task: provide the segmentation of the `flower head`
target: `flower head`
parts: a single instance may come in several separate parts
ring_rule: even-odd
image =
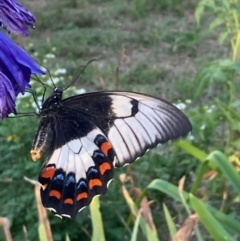
[[[1,71],[0,80],[0,115],[2,119],[6,117],[9,113],[15,113],[15,101],[18,94],[20,93],[24,94],[26,87],[30,87],[29,83],[30,81],[31,74],[43,74],[45,73],[31,56],[17,45],[9,38],[4,34],[0,32],[0,73]]]
[[[29,34],[28,27],[30,27],[34,28],[34,24],[36,20],[33,14],[28,10],[18,3],[17,0],[0,0],[0,23],[3,28],[5,28],[9,31],[16,34],[28,35]]]
[[[2,119],[6,117],[10,112],[12,113],[16,113],[15,106],[16,96],[11,82],[1,71],[0,74],[0,114]]]

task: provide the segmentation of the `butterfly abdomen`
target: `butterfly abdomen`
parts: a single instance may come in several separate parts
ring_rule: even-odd
[[[40,123],[38,130],[36,133],[32,146],[30,153],[33,161],[36,161],[41,158],[43,154],[47,152],[52,143],[53,137],[54,132],[53,129],[54,128],[53,123],[51,120],[51,118],[43,118]]]

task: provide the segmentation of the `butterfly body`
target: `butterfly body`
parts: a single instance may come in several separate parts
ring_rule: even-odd
[[[89,204],[94,196],[106,193],[108,183],[113,177],[114,167],[120,167],[126,164],[131,163],[141,156],[149,149],[160,143],[165,143],[170,140],[185,136],[191,131],[191,124],[184,114],[174,106],[163,100],[141,94],[130,92],[99,92],[73,96],[62,100],[63,89],[57,87],[53,93],[43,104],[39,114],[41,120],[33,143],[31,152],[33,160],[37,160],[45,154],[46,159],[39,176],[39,181],[42,185],[41,192],[42,201],[44,206],[51,209],[60,216],[75,217],[78,211]]]

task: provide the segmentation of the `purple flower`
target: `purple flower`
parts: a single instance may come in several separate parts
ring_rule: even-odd
[[[34,24],[36,20],[32,13],[25,8],[16,1],[18,0],[0,0],[0,23],[3,28],[5,28],[10,32],[17,34],[27,35],[29,34],[28,27],[29,26],[33,28],[35,27]]]
[[[27,52],[22,49],[4,34],[0,32],[0,73],[1,71],[0,80],[0,116],[3,120],[9,113],[15,113],[15,102],[17,95],[21,92],[23,95],[26,87],[30,87],[29,82],[32,74],[44,74],[45,72],[41,70],[39,66],[36,62]]]
[[[1,72],[0,73],[0,115],[2,119],[4,118],[11,112],[16,114],[15,105],[16,98],[15,94],[14,89],[10,80]]]

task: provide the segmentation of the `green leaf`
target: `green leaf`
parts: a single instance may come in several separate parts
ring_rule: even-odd
[[[68,234],[66,234],[65,240],[67,241],[71,241]]]
[[[240,184],[239,186],[240,180],[240,176],[233,166],[229,161],[229,160],[224,154],[219,151],[215,151],[211,153],[207,158],[208,161],[218,167],[218,168],[221,172],[228,180],[236,191],[240,194]]]
[[[230,1],[228,0],[221,0],[221,2],[224,6],[225,9],[223,10],[226,12],[230,10],[229,7],[230,9]]]
[[[202,94],[205,88],[209,87],[208,78],[206,78],[204,74],[200,74],[194,79],[198,82],[200,82],[194,96],[194,101],[196,101]]]
[[[157,234],[156,230],[152,230],[144,218],[143,218],[141,214],[140,217],[139,224],[144,235],[146,236],[147,240],[152,241],[160,241]],[[140,212],[139,211],[136,204],[134,202],[130,196],[131,195],[125,195],[125,198],[130,209],[131,210],[136,214]],[[135,231],[136,233],[136,230]]]
[[[147,187],[147,189],[154,189],[162,192],[173,198],[174,200],[181,201],[180,194],[179,196],[178,188],[174,185],[164,180],[160,179],[154,179]],[[189,194],[187,192],[183,191],[183,195],[185,199],[187,199]]]
[[[150,228],[148,224],[142,216],[141,215],[140,221],[140,225],[141,229],[145,235],[148,241],[160,241],[160,239],[158,237],[156,230],[154,231]]]
[[[240,195],[236,196],[233,200],[233,203],[240,203]]]
[[[92,201],[90,205],[90,210],[91,218],[93,229],[92,241],[105,241],[105,237],[104,232],[102,218],[100,210],[100,206],[99,197],[95,197]]]
[[[209,28],[211,31],[218,26],[224,23],[224,19],[220,18],[216,18],[213,22],[212,21],[209,27]]]
[[[173,221],[173,218],[172,218],[168,209],[166,205],[163,202],[163,208],[165,216],[167,223],[171,238],[173,238],[177,231],[177,230]]]
[[[219,211],[213,207],[209,205],[207,205],[208,208],[212,215],[224,226],[227,231],[231,233],[236,234],[240,233],[240,222],[230,216],[227,215]],[[146,193],[148,189],[152,189],[160,191],[166,194],[171,197],[175,200],[181,202],[181,199],[178,191],[178,187],[177,187],[170,183],[161,179],[154,179],[147,187],[145,191],[144,189],[144,193]],[[183,195],[186,200],[190,194],[184,191],[183,190]]]
[[[197,213],[199,217],[203,224],[210,234],[214,237],[216,241],[226,241],[226,240],[230,241],[234,241],[234,240],[230,234],[225,230],[223,225],[222,225],[216,220],[208,209],[206,205],[198,199],[191,194],[189,195],[190,201],[194,209]]]
[[[202,162],[205,161],[206,157],[207,157],[207,153],[206,153],[194,146],[189,142],[188,141],[180,140],[182,141],[178,141],[174,143],[179,147],[183,149],[190,154]]]
[[[226,39],[229,34],[229,32],[227,31],[223,32],[222,32],[219,37],[219,41],[218,39],[219,43],[219,44],[223,44],[224,40]]]
[[[228,106],[224,103],[218,99],[216,99],[216,102],[221,109],[229,120],[231,122],[233,122],[233,118],[236,118],[238,122],[239,120],[240,122],[240,114],[237,112],[232,108]]]
[[[41,241],[48,241],[48,240],[45,228],[43,223],[41,223],[38,225],[38,229],[39,239]]]
[[[199,2],[196,9],[195,13],[195,17],[198,25],[200,25],[200,21],[206,5],[207,1],[208,0],[203,0]]]
[[[216,103],[221,111],[222,111],[227,120],[230,122],[231,126],[234,125],[234,120],[230,114],[226,108],[225,110],[225,108],[221,103],[220,101],[216,100]]]
[[[137,218],[136,218],[133,231],[132,234],[131,241],[137,241],[137,237],[138,229],[140,223],[141,217],[141,212],[138,212]]]
[[[234,61],[230,59],[225,59],[218,61],[219,66],[222,68],[230,68],[230,70],[233,66],[234,65]]]
[[[203,162],[200,166],[197,172],[197,175],[195,180],[192,186],[191,187],[190,193],[195,194],[196,191],[197,193],[197,190],[199,187],[202,181],[202,178],[203,176],[209,168],[208,165],[208,163],[207,162]]]

